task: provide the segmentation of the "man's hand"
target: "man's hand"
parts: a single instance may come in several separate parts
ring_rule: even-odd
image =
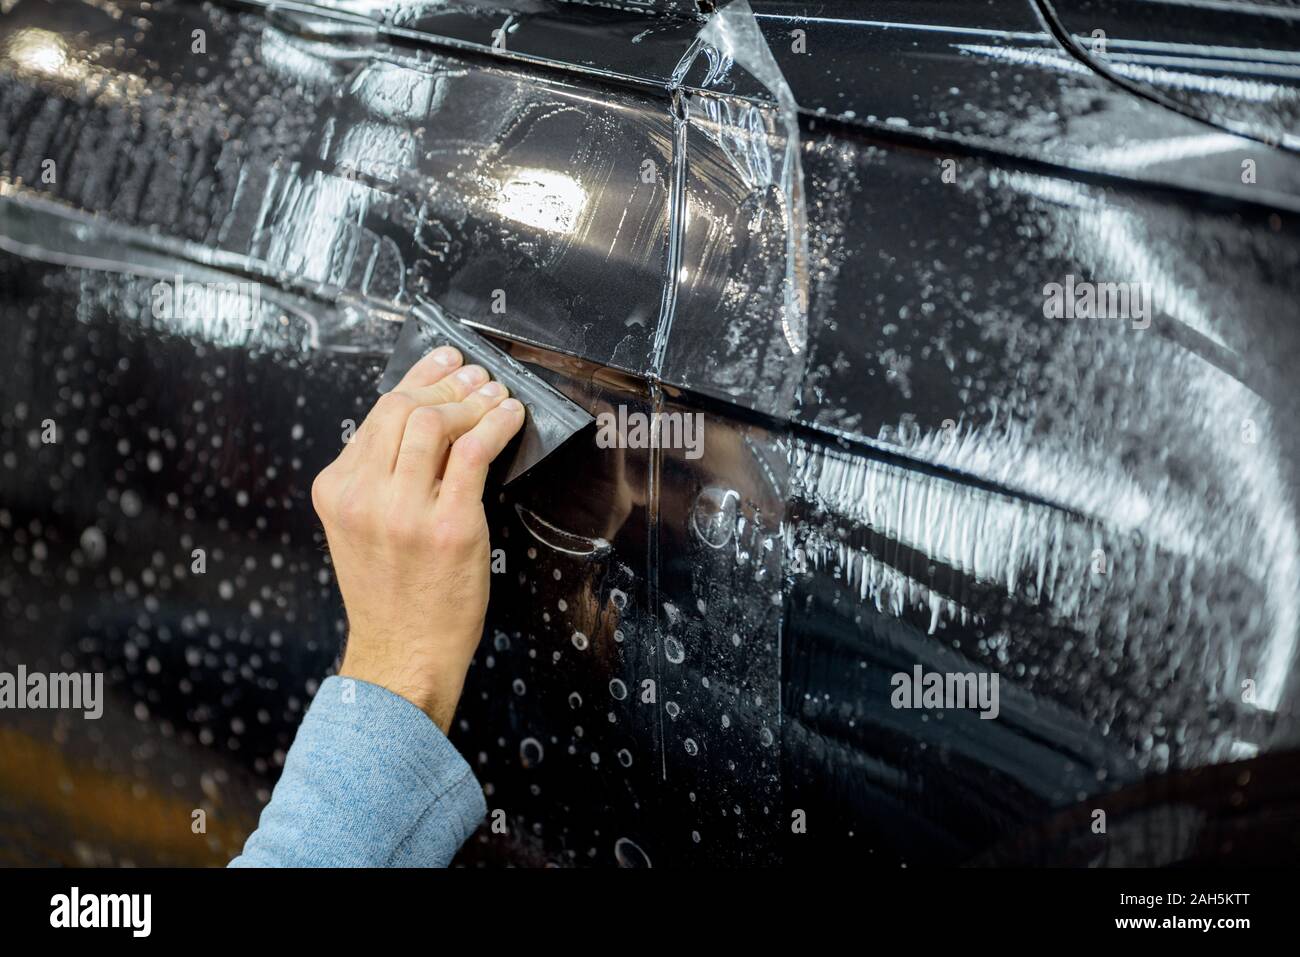
[[[319,474],[312,487],[313,504],[324,526],[349,622],[349,636],[340,675],[372,682],[403,696],[425,711],[445,733],[449,728],[473,653],[481,637],[489,591],[489,537],[482,501],[488,467],[524,422],[524,407],[478,365],[461,368],[462,357],[454,348],[442,347],[420,360],[393,391],[382,396],[338,458]]]

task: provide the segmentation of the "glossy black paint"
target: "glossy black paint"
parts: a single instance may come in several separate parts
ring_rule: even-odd
[[[894,3],[752,3],[753,15],[664,16],[567,4],[397,5],[379,22],[290,4],[88,4],[20,1],[0,19],[0,168],[7,197],[56,201],[92,235],[125,236],[181,273],[203,267],[258,278],[270,289],[253,330],[154,318],[141,254],[68,269],[16,254],[0,257],[7,352],[0,417],[0,584],[3,667],[105,669],[111,706],[100,723],[16,711],[2,714],[3,849],[11,862],[222,863],[252,827],[310,695],[338,652],[345,625],[306,489],[368,406],[403,317],[426,300],[484,331],[587,411],[700,412],[706,438],[698,459],[681,449],[605,449],[584,432],[490,501],[491,529],[505,561],[454,733],[510,832],[482,831],[462,853],[464,862],[602,865],[807,862],[1072,864],[1295,859],[1295,608],[1300,599],[1295,370],[1300,162],[1283,139],[1232,135],[1215,117],[1248,115],[1246,104],[1197,117],[1140,94],[1062,43],[1104,14],[1108,35],[1164,41],[1130,4]],[[995,670],[1003,684],[999,719],[891,708],[890,676],[919,664],[931,671]],[[1070,276],[1152,283],[1161,300],[1149,324],[1047,318],[1043,286]],[[722,69],[692,41],[716,21],[741,55]],[[1202,43],[1217,14],[1181,4],[1183,43]],[[292,308],[318,317],[315,338],[280,320]],[[785,179],[795,128],[802,203]],[[190,833],[190,810],[204,807],[208,837]],[[1096,808],[1111,815],[1107,838],[1092,832]],[[806,296],[806,317],[789,311],[791,288]],[[64,439],[39,442],[46,417]]]

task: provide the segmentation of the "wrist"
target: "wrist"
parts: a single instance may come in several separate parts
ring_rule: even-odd
[[[348,652],[338,672],[340,677],[364,681],[382,688],[407,700],[426,714],[445,735],[449,733],[463,685],[463,675],[453,680],[430,680],[426,677],[412,675],[409,670],[387,667]]]

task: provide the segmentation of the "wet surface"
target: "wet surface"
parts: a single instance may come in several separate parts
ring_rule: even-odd
[[[509,832],[480,831],[462,862],[626,866],[854,859],[874,863],[1157,863],[1293,852],[1296,639],[1300,588],[1295,421],[1298,168],[1290,151],[1226,132],[1127,91],[1062,47],[1031,5],[881,4],[868,22],[841,5],[752,4],[752,16],[659,16],[573,4],[391,5],[375,16],[341,21],[300,5],[16,2],[0,18],[0,170],[6,202],[56,205],[66,223],[6,217],[0,319],[9,348],[0,368],[0,591],[3,668],[104,670],[109,705],[99,723],[50,712],[3,713],[1,853],[14,862],[224,863],[251,829],[311,695],[337,654],[346,626],[307,489],[369,407],[404,318],[430,307],[485,334],[587,413],[700,414],[702,447],[604,448],[589,427],[488,501],[496,568],[488,624],[453,732]],[[890,676],[916,667],[1000,675],[1000,715],[891,707]],[[1150,321],[1048,317],[1044,288],[1069,276],[1150,286]],[[153,286],[168,275],[257,282],[257,309],[235,326],[194,309],[153,310]],[[1089,844],[1093,807],[1141,836]],[[193,808],[208,810],[208,835],[190,833]],[[95,261],[50,258],[55,249],[95,251]],[[811,53],[791,48],[795,12]],[[1243,182],[1241,158],[1257,159],[1258,182]]]
[[[1269,143],[1282,143],[1294,151],[1300,143],[1300,12],[1293,5],[1268,2],[1249,2],[1219,7],[1170,0],[1152,3],[1117,2],[1113,0],[1052,0],[1044,5],[1056,26],[1074,39],[1079,53],[1098,69],[1136,86],[1147,94],[1214,125]]]

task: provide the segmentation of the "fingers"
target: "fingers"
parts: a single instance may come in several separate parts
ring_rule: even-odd
[[[405,428],[407,419],[420,405],[410,393],[394,390],[380,396],[354,438],[355,472],[367,480],[391,473]]]
[[[437,497],[436,510],[447,520],[473,513],[481,504],[488,468],[524,423],[524,406],[516,399],[507,399],[495,408],[487,412],[475,426],[453,443]]]
[[[444,346],[434,350],[415,363],[395,387],[399,391],[406,391],[435,384],[460,366],[464,360],[461,353],[452,346]]]
[[[405,390],[421,405],[431,405],[463,401],[476,389],[489,381],[490,375],[481,365],[468,365],[430,385]]]
[[[448,446],[476,426],[487,413],[496,407],[509,396],[509,391],[502,383],[493,381],[484,384],[460,402],[448,403],[436,407],[446,426]],[[439,462],[437,475],[441,475],[443,462]]]
[[[409,390],[394,390],[381,396],[355,437],[355,470],[371,481],[393,473],[408,418],[415,409],[425,406],[459,402],[488,380],[489,374],[480,365],[466,366],[430,385]]]
[[[394,469],[394,475],[426,495],[433,490],[435,480],[441,476],[449,447],[478,424],[486,414],[501,403],[508,395],[508,391],[500,382],[488,382],[460,402],[422,406],[414,410],[408,418]]]
[[[446,379],[459,369],[463,362],[463,355],[452,346],[443,346],[434,350],[415,363],[391,392],[417,393],[417,401],[422,404],[427,401],[455,401],[453,397],[461,395],[488,378],[487,373],[479,367],[468,367],[476,370],[469,373],[469,379],[446,385],[431,394],[423,392]],[[373,453],[370,442],[375,436],[377,421],[371,422],[375,409],[371,413],[341,451],[335,463],[342,472],[350,472]]]

